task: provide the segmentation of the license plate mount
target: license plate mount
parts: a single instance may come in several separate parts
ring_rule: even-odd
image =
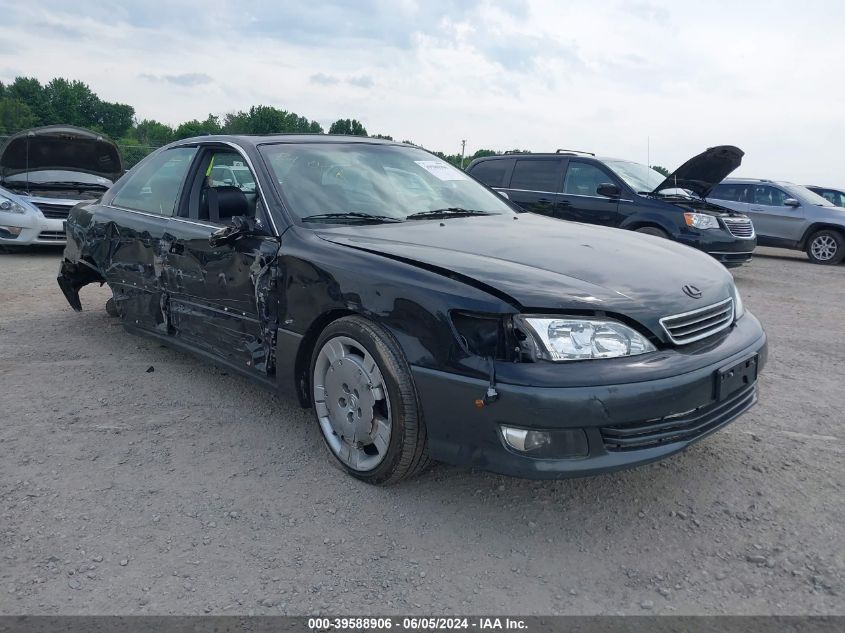
[[[715,378],[715,395],[717,401],[721,401],[756,382],[758,373],[758,355],[755,354],[736,363],[717,370]]]

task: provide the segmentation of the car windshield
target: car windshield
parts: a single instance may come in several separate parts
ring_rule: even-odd
[[[666,177],[659,172],[645,165],[630,161],[618,160],[603,160],[604,164],[614,171],[622,180],[636,192],[651,192],[664,181]]]
[[[470,178],[462,171],[422,149],[397,145],[358,143],[280,143],[261,145],[260,151],[271,169],[290,210],[304,221],[361,221],[371,217],[375,221],[402,221],[411,216],[418,218],[434,218],[448,215],[507,214],[515,213],[505,201]]]
[[[801,185],[790,185],[786,189],[796,197],[808,203],[816,206],[831,207],[837,206],[824,197]]]

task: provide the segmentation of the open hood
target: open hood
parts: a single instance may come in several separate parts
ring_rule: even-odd
[[[703,198],[707,197],[714,187],[740,166],[744,152],[735,146],[726,145],[713,147],[685,162],[672,173],[657,187],[652,191],[656,193],[665,189],[680,188],[689,190]]]
[[[19,174],[47,170],[60,170],[81,172],[106,178],[113,182],[119,178],[123,171],[121,158],[117,146],[108,138],[86,129],[71,126],[53,125],[22,131],[10,137],[0,152],[0,177],[6,178]]]

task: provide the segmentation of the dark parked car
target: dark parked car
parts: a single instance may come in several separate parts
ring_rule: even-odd
[[[826,199],[834,205],[838,207],[845,207],[845,189],[839,189],[815,186],[806,186],[806,188],[821,196]]]
[[[749,261],[756,245],[754,228],[747,216],[704,200],[712,188],[740,165],[744,152],[733,146],[718,146],[692,158],[668,176],[642,164],[620,159],[598,158],[589,153],[560,150],[553,154],[510,154],[475,159],[466,170],[487,185],[507,194],[509,198],[525,210],[556,218],[631,230],[670,239],[706,252],[730,268]]]
[[[68,243],[57,281],[72,307],[81,310],[79,289],[87,283],[106,282],[113,292],[110,308],[130,330],[227,366],[275,391],[296,395],[303,406],[312,407],[327,448],[348,473],[371,483],[389,483],[421,471],[431,458],[519,476],[546,478],[586,475],[645,463],[673,454],[732,420],[756,403],[758,374],[766,358],[766,336],[757,319],[745,310],[730,274],[708,256],[655,237],[555,220],[516,211],[510,203],[423,149],[375,139],[322,136],[207,137],[179,141],[150,155],[119,181],[100,202],[75,207],[68,221]],[[252,189],[214,185],[209,167],[237,161],[252,171]]]

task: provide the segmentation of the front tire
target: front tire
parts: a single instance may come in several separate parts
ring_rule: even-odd
[[[660,237],[666,239],[670,239],[668,234],[660,228],[652,226],[644,226],[636,229],[634,231],[642,234],[651,235],[656,237]]]
[[[426,429],[410,369],[399,345],[386,329],[361,317],[353,316],[334,321],[322,332],[315,345],[310,368],[310,385],[316,419],[327,448],[342,469],[352,476],[371,484],[392,484],[422,472],[429,464]]]
[[[814,233],[808,240],[806,248],[806,252],[811,262],[823,265],[835,265],[841,263],[845,255],[845,238],[842,233],[834,230],[824,229]]]

